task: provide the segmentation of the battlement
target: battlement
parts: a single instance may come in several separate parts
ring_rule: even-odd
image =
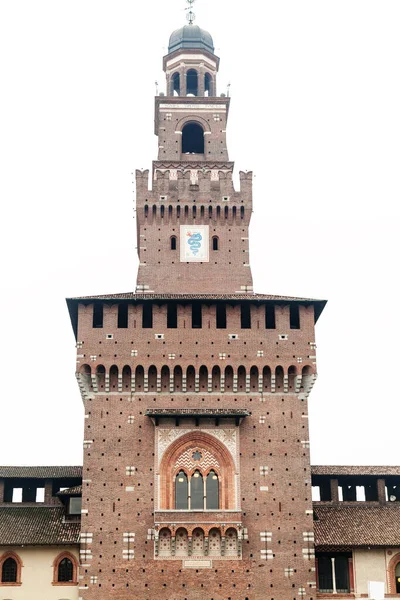
[[[158,162],[153,162],[152,188],[149,187],[149,170],[136,170],[136,179],[137,199],[138,203],[153,202],[159,202],[164,203],[168,200],[178,202],[183,200],[200,203],[214,203],[218,202],[244,204],[251,207],[252,199],[252,172],[240,171],[240,190],[235,190],[232,177],[233,173],[233,163],[225,163],[221,165],[215,165],[215,168],[205,168],[196,164],[183,164],[168,165]]]

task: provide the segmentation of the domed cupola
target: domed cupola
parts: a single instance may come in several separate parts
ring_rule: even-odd
[[[169,54],[181,49],[202,49],[212,53],[214,53],[214,46],[212,37],[210,33],[196,25],[190,24],[182,27],[173,32],[170,37],[168,51]]]

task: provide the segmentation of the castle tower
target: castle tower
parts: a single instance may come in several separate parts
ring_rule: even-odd
[[[155,98],[155,132],[159,140],[159,157],[153,164],[150,187],[148,171],[137,172],[137,221],[140,264],[136,292],[67,300],[77,340],[77,377],[85,408],[80,597],[84,600],[104,599],[171,600],[269,600],[316,599],[307,409],[307,399],[316,376],[314,325],[324,306],[324,301],[253,294],[248,252],[248,229],[252,208],[251,173],[240,173],[240,190],[234,190],[232,179],[233,164],[227,159],[226,134],[229,98],[216,95],[218,64],[210,34],[191,23],[171,34],[168,55],[163,59],[168,95]]]
[[[170,38],[169,51],[163,62],[166,79],[167,96],[155,97],[155,130],[159,143],[158,160],[153,162],[151,189],[148,188],[149,171],[136,171],[139,269],[137,283],[137,292],[166,293],[230,293],[251,292],[253,288],[249,260],[248,230],[252,208],[252,173],[240,173],[240,191],[235,190],[232,181],[233,163],[229,162],[226,135],[230,98],[216,95],[219,60],[214,53],[213,41],[209,33],[192,24],[173,32]]]

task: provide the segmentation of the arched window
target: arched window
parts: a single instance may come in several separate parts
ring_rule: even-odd
[[[8,557],[4,561],[2,565],[1,576],[1,583],[17,583],[17,579],[18,571],[17,561],[12,557]]]
[[[212,247],[213,251],[218,251],[219,249],[219,240],[217,236],[213,236],[212,239]]]
[[[68,552],[64,552],[58,555],[54,561],[53,566],[54,571],[53,574],[53,585],[77,585],[77,562],[74,556]]]
[[[214,470],[211,470],[207,476],[206,483],[206,509],[209,510],[213,509],[216,510],[219,508],[219,483],[218,476]]]
[[[396,567],[395,571],[396,587],[396,593],[399,594],[400,594],[400,562],[399,562]]]
[[[190,506],[191,510],[204,510],[204,492],[203,477],[200,471],[196,470],[193,474],[191,478],[190,501]]]
[[[199,431],[193,432],[191,431],[175,440],[164,453],[160,466],[160,510],[233,510],[237,509],[237,495],[235,475],[235,468],[232,456],[224,444],[210,435]]]
[[[170,246],[171,250],[176,250],[177,248],[177,240],[176,236],[171,236],[170,241]]]
[[[204,77],[204,88],[205,96],[211,96],[213,95],[212,84],[212,78],[210,74],[208,73],[206,73]]]
[[[180,74],[177,72],[175,72],[172,77],[172,95],[175,96],[179,96],[180,94]]]
[[[73,582],[73,565],[72,561],[68,558],[63,558],[59,563],[58,567],[57,578],[57,582]]]
[[[193,122],[189,122],[183,127],[182,134],[182,154],[204,154],[204,132],[202,127],[197,123]]]
[[[186,474],[182,469],[177,475],[175,479],[175,508],[179,510],[188,510],[188,479]]]
[[[192,69],[190,69],[187,73],[187,86],[186,95],[189,96],[197,96],[198,94],[198,75],[196,70]]]

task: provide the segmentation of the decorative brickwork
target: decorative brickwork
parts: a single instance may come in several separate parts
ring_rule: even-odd
[[[240,172],[240,190],[233,187],[233,163],[229,161],[226,138],[229,98],[216,95],[218,60],[210,46],[175,46],[164,59],[168,95],[155,98],[155,131],[159,141],[158,156],[150,171],[136,171],[139,270],[135,293],[70,299],[68,305],[78,341],[77,378],[85,409],[85,418],[81,548],[82,576],[80,595],[83,600],[112,599],[207,600],[291,600],[298,597],[316,600],[307,400],[316,377],[314,324],[323,308],[324,301],[254,294],[249,259],[249,227],[252,210],[252,172]]]

